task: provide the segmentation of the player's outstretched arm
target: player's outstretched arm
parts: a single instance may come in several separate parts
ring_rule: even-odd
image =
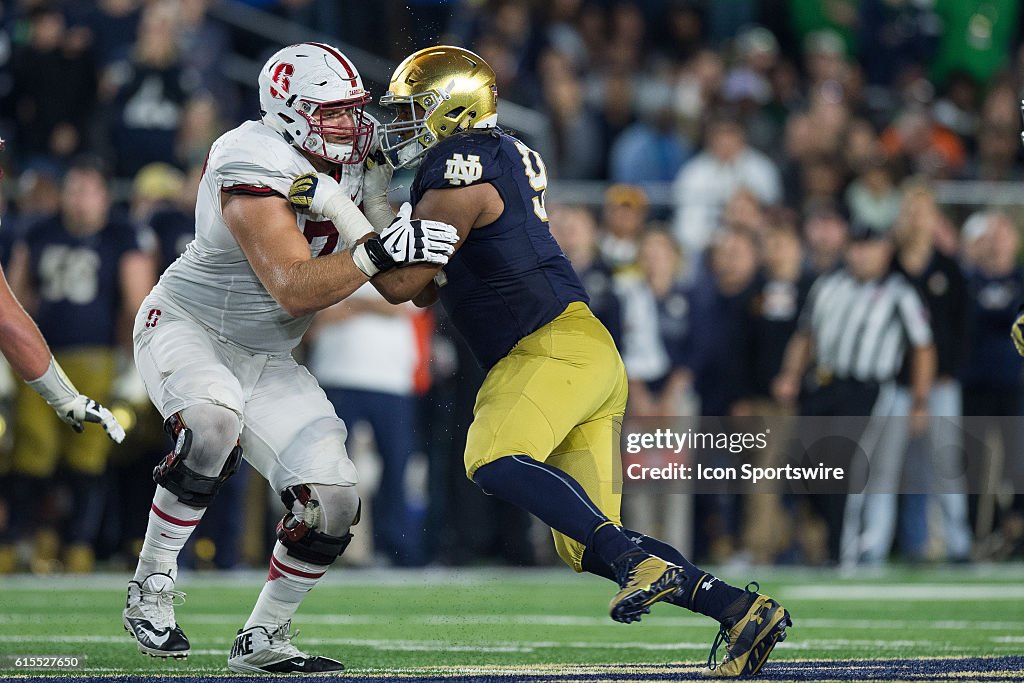
[[[458,241],[455,245],[455,251],[464,243],[472,229],[489,225],[501,215],[504,205],[496,189],[489,182],[458,188],[428,190],[412,210],[412,218],[437,221],[454,226],[458,233]],[[434,279],[442,266],[399,269],[374,277],[371,281],[386,300],[395,304],[413,300],[418,306],[429,305],[436,297]]]

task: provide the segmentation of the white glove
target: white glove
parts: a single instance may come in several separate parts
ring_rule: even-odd
[[[121,443],[125,437],[125,431],[110,410],[85,395],[79,394],[73,399],[58,405],[51,405],[64,422],[68,423],[77,433],[84,431],[84,422],[91,422],[101,424],[109,437],[116,443]]]
[[[357,246],[353,251],[353,261],[369,277],[394,267],[420,263],[425,263],[441,266],[445,265],[459,240],[458,229],[446,223],[423,219],[411,219],[412,207],[407,201],[402,206],[394,220],[379,236]]]
[[[77,432],[84,431],[84,422],[100,423],[110,438],[120,444],[125,437],[125,431],[110,411],[94,400],[78,392],[55,360],[51,358],[50,364],[46,372],[40,378],[26,382],[42,396],[64,422],[68,424]]]

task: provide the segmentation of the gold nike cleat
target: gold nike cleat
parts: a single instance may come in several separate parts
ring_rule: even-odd
[[[682,568],[655,556],[649,556],[627,569],[620,581],[621,589],[610,602],[610,615],[613,620],[624,623],[639,621],[642,614],[650,613],[650,606],[657,602],[666,600],[674,595],[681,587],[686,577]]]
[[[714,678],[731,678],[753,676],[760,671],[777,643],[787,638],[786,628],[793,625],[787,610],[771,597],[755,593],[756,597],[743,616],[730,627],[723,625],[712,646],[708,661],[708,668],[701,671],[704,676]],[[726,644],[726,654],[722,662],[715,666],[715,658],[719,645],[723,640]]]

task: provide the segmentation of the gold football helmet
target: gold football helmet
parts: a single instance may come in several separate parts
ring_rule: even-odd
[[[387,92],[380,100],[380,105],[395,109],[395,120],[383,125],[381,148],[389,162],[395,168],[412,165],[421,159],[423,154],[441,140],[468,128],[496,126],[497,112],[497,91],[494,71],[484,60],[471,51],[451,46],[435,46],[418,51],[406,58],[395,70]]]

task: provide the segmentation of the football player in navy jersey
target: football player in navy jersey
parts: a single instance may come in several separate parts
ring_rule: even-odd
[[[151,261],[140,247],[134,226],[112,217],[103,166],[92,159],[78,159],[72,165],[63,181],[60,212],[33,225],[15,246],[9,270],[12,288],[33,312],[40,331],[73,381],[92,397],[103,403],[110,401],[119,331],[155,281]],[[55,427],[58,419],[43,403],[54,404],[44,392],[21,392],[17,398],[12,470],[15,493],[43,490],[63,457],[74,496],[73,511],[63,554],[67,571],[89,571],[92,566],[92,546],[98,533],[103,504],[102,479],[111,442],[96,430],[73,440]],[[14,505],[15,512],[24,515],[29,506]]]
[[[444,268],[418,266],[388,273],[372,282],[393,303],[411,299],[424,306],[439,300],[487,373],[477,398],[465,454],[466,474],[485,491],[524,508],[552,527],[557,553],[569,566],[617,581],[620,589],[609,605],[613,620],[635,622],[657,602],[666,601],[717,618],[728,645],[727,659],[707,673],[723,677],[756,674],[790,622],[788,612],[771,597],[735,588],[698,569],[667,544],[621,526],[618,439],[627,396],[627,380],[620,356],[609,333],[590,311],[585,290],[549,231],[544,199],[549,177],[539,154],[498,126],[495,72],[476,54],[457,47],[439,46],[418,51],[400,63],[380,104],[395,111],[395,121],[383,125],[382,154],[392,167],[419,166],[411,192],[413,215],[448,222],[460,232],[456,250]]]

